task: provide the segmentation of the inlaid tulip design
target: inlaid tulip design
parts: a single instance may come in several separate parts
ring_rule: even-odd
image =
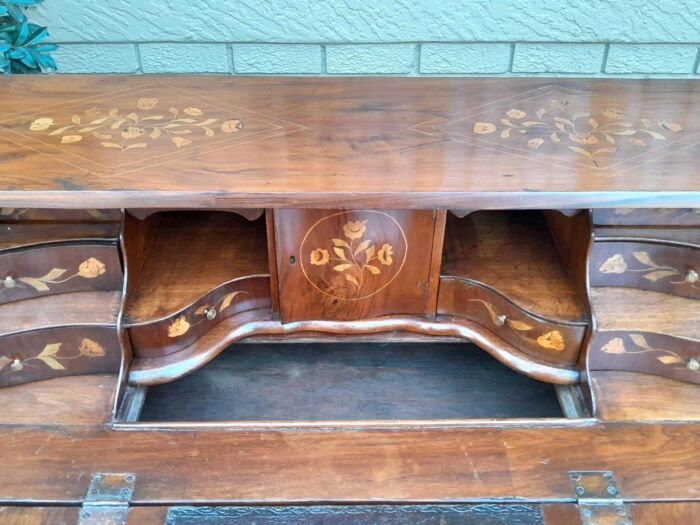
[[[369,239],[363,239],[367,231],[367,218],[353,221],[347,221],[343,227],[343,238],[331,238],[332,245],[331,249],[319,248],[313,249],[308,256],[310,264],[316,266],[324,266],[330,263],[333,264],[333,270],[342,274],[347,282],[351,285],[355,292],[359,292],[363,285],[366,275],[380,275],[384,266],[392,266],[394,262],[394,252],[392,244],[384,243],[377,249],[378,244]]]
[[[75,278],[94,279],[102,275],[106,272],[106,267],[104,263],[94,257],[90,257],[80,264],[76,272],[66,276],[68,269],[54,268],[44,275],[39,277],[26,276],[17,278],[10,276],[6,276],[0,283],[0,293],[6,290],[28,286],[39,292],[46,292],[50,291],[52,285],[61,284],[69,281]]]
[[[39,354],[26,358],[11,358],[7,356],[0,356],[0,371],[20,372],[27,367],[34,366],[35,362],[41,363],[46,366],[54,370],[66,370],[65,361],[68,361],[81,358],[99,358],[104,357],[106,353],[102,345],[95,341],[87,338],[83,338],[78,346],[77,353],[63,355],[59,354],[64,346],[62,342],[46,344]]]

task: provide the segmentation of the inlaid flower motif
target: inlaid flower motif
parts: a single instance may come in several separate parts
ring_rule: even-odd
[[[494,124],[481,122],[478,122],[474,124],[473,130],[475,134],[490,134],[496,131],[496,127]]]
[[[366,230],[366,226],[367,220],[358,220],[356,221],[348,221],[343,227],[344,235],[348,238],[354,240],[361,238],[364,234]]]
[[[134,126],[129,126],[124,130],[120,133],[123,138],[128,140],[137,138],[143,136],[146,132],[146,130],[142,128]]]
[[[79,348],[79,352],[81,356],[92,357],[102,357],[106,355],[104,348],[98,343],[90,339],[86,338],[81,341]]]
[[[190,324],[184,316],[180,316],[171,323],[168,328],[168,336],[172,338],[180,336],[186,333],[190,329]]]
[[[312,265],[321,266],[326,264],[330,261],[330,256],[328,250],[318,248],[313,250],[310,255],[310,262]]]
[[[178,149],[179,148],[189,145],[192,141],[183,137],[177,136],[173,137],[172,136],[172,141]]]
[[[622,148],[630,145],[636,148],[647,148],[650,142],[667,140],[669,133],[678,133],[684,130],[680,124],[661,120],[653,121],[644,117],[637,122],[627,122],[623,120],[624,113],[614,108],[608,108],[597,115],[584,111],[571,113],[569,100],[555,101],[550,105],[555,109],[551,114],[543,106],[528,117],[528,113],[521,109],[511,108],[496,123],[480,121],[473,124],[473,134],[486,135],[498,132],[500,139],[515,141],[522,140],[528,148],[536,150],[546,145],[557,147],[566,147],[571,151],[588,158],[593,165],[598,166],[597,157],[604,155],[612,155]]]
[[[57,125],[51,117],[36,118],[29,126],[29,130],[37,132],[52,130],[47,133],[47,137],[57,137],[61,144],[73,144],[92,137],[104,148],[121,150],[123,152],[147,148],[152,142],[167,138],[177,149],[192,144],[196,135],[212,138],[216,136],[217,130],[228,135],[244,129],[244,122],[238,118],[221,119],[205,117],[204,110],[198,107],[188,106],[181,113],[178,108],[170,107],[167,111],[151,112],[159,103],[158,98],[139,98],[135,104],[138,111],[133,111],[122,114],[118,107],[103,111],[100,107],[92,107],[81,113],[72,115],[70,122]]]
[[[138,109],[145,110],[150,110],[156,107],[159,101],[157,98],[141,98],[137,100],[136,105]]]
[[[611,340],[602,347],[601,350],[606,353],[613,354],[622,354],[626,352],[626,348],[622,339],[618,337]]]
[[[240,119],[231,119],[223,122],[221,126],[221,130],[225,133],[233,133],[238,131],[244,127]]]
[[[627,269],[627,265],[624,258],[621,254],[615,254],[607,259],[599,268],[599,272],[606,274],[620,274],[624,273]]]
[[[30,125],[29,129],[32,131],[43,131],[49,129],[54,123],[54,119],[46,117],[41,117],[43,118],[38,118],[33,121]]]
[[[520,119],[525,118],[526,114],[525,112],[518,109],[511,109],[505,114],[509,117],[515,119]]]
[[[96,258],[92,257],[80,264],[78,274],[82,277],[90,279],[98,277],[106,272],[106,266]]]
[[[376,245],[369,239],[362,240],[367,230],[367,218],[354,221],[347,221],[343,227],[343,234],[349,241],[339,238],[332,238],[333,248],[333,257],[327,249],[317,248],[310,252],[310,261],[312,265],[322,266],[332,261],[337,262],[331,269],[342,274],[347,282],[353,286],[355,292],[359,292],[364,282],[366,271],[373,275],[381,274],[380,268],[375,261],[386,266],[391,266],[393,262],[393,246],[385,243],[377,252]]]
[[[387,244],[383,244],[381,249],[377,252],[377,257],[381,264],[386,265],[391,265],[393,262],[393,249],[391,245]]]
[[[563,351],[565,348],[565,344],[564,339],[561,333],[557,330],[553,330],[544,334],[537,338],[537,342],[541,347],[555,350],[559,351]]]

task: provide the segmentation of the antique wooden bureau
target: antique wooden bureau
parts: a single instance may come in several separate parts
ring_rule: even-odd
[[[459,512],[489,512],[530,523],[613,523],[700,523],[700,84],[690,81],[507,79],[438,79],[147,77],[80,76],[0,79],[0,503],[0,520],[26,519],[58,523],[84,522],[185,523],[233,516],[212,509],[252,504],[389,503],[460,505]],[[244,342],[469,342],[518,373],[557,387],[564,414],[557,418],[487,418],[284,421],[140,421],[137,414],[149,387],[183,380]]]

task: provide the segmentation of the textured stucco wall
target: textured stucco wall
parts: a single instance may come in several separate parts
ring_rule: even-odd
[[[651,76],[700,78],[700,0],[374,0],[82,0],[46,0],[32,17],[49,26],[51,40],[62,45],[55,54],[61,72],[188,73],[375,75],[466,75]]]

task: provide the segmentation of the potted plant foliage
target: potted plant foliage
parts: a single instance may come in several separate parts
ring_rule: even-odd
[[[58,47],[54,44],[43,43],[48,35],[48,28],[29,22],[24,12],[27,7],[35,6],[44,0],[0,0],[0,71],[5,74],[16,73],[39,73],[57,69],[54,59],[48,54]]]

